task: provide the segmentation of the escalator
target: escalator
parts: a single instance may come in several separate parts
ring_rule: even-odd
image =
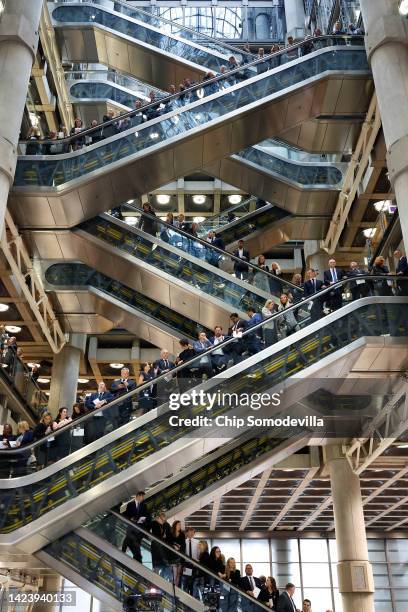
[[[51,465],[43,460],[43,468],[23,476],[12,473],[0,481],[0,546],[7,547],[11,545],[27,552],[37,551],[67,532],[79,526],[98,513],[114,506],[121,499],[128,499],[135,487],[148,488],[191,463],[243,434],[235,429],[208,431],[202,421],[176,423],[168,417],[172,393],[178,389],[174,379],[163,373],[155,382],[159,407],[123,425],[118,415],[118,404],[124,405],[122,397],[101,410],[106,420],[104,434],[96,440],[87,439],[78,446],[78,428],[87,429],[98,409],[55,435],[60,440]],[[263,393],[293,383],[293,375],[301,372],[305,377],[310,366],[315,373],[350,347],[365,336],[389,335],[396,337],[407,337],[407,297],[367,297],[348,304],[318,321],[311,322],[307,305],[321,303],[333,291],[332,287],[315,297],[290,307],[296,313],[300,329],[288,338],[274,342],[266,332],[264,344],[259,334],[270,330],[287,316],[287,311],[245,331],[243,335],[227,341],[222,346],[230,361],[233,355],[242,356],[233,365],[201,383],[195,372],[203,369],[203,357],[217,354],[220,348],[215,347],[174,370],[181,392],[195,389],[214,390],[220,393]],[[3,471],[8,468],[7,459],[35,450],[45,454],[47,438],[21,450],[2,451]],[[182,406],[177,413],[178,419],[205,416],[208,412],[205,400],[192,407]],[[248,407],[233,408],[220,401],[213,406],[212,417],[247,414]],[[274,439],[276,453],[284,451],[296,440],[292,430],[288,438]],[[386,287],[383,278],[370,277],[366,282],[374,283],[377,293]],[[146,383],[131,393],[140,397],[152,383]],[[310,436],[310,431],[299,430],[299,436]],[[342,281],[337,287],[345,290],[347,281]],[[294,390],[304,391],[303,381]],[[281,408],[275,406],[273,414],[280,414]]]
[[[213,329],[219,323],[227,330],[230,312],[237,311],[243,318],[250,305],[261,311],[267,299],[273,295],[276,302],[280,293],[290,291],[296,287],[291,283],[264,271],[250,262],[245,262],[246,276],[253,281],[243,280],[232,274],[235,265],[241,265],[241,260],[203,240],[153,217],[134,206],[127,205],[138,221],[142,221],[144,228],[147,221],[155,224],[144,231],[108,214],[101,215],[85,222],[70,232],[56,232],[49,236],[49,240],[58,240],[67,251],[69,260],[76,258],[104,275],[158,303],[162,303],[169,308],[209,329]],[[66,280],[58,273],[58,283],[49,276],[50,283],[62,286],[81,284],[75,281],[75,273],[69,273]],[[45,242],[44,233],[31,232],[31,240]],[[43,259],[50,255],[46,248],[38,252]],[[50,274],[60,269],[57,265]],[[132,298],[126,302],[133,306]]]
[[[177,341],[181,338],[186,338],[191,342],[196,339],[199,331],[205,331],[208,338],[211,334],[209,329],[177,311],[118,281],[81,263],[54,264],[47,269],[44,283],[46,291],[53,291],[57,301],[61,300],[61,309],[56,313],[67,315],[68,313],[64,298],[67,292],[77,295],[84,292],[90,294],[92,301],[92,311],[112,321],[115,325],[125,329],[158,347],[166,347],[173,353],[177,353],[181,349]],[[69,314],[77,314],[73,309]]]
[[[177,34],[170,31],[176,26],[168,21],[141,9],[118,2],[107,5],[106,1],[91,0],[90,2],[56,4],[50,11],[60,50],[62,60],[66,62],[99,63],[154,84],[165,90],[172,83],[178,84],[186,77],[199,80],[209,69],[219,73],[221,66],[228,64],[228,58],[233,54],[239,61],[245,57],[247,62],[255,59],[252,55],[177,24]]]
[[[254,611],[269,610],[267,606],[250,597],[235,585],[226,581],[182,552],[176,550],[144,529],[113,512],[96,517],[83,527],[65,536],[36,555],[49,566],[59,570],[64,575],[76,576],[80,580],[84,578],[88,581],[87,592],[94,593],[95,585],[110,596],[126,604],[131,593],[140,600],[142,594],[147,592],[146,585],[155,585],[162,593],[164,610],[174,610],[193,609],[201,612],[208,609],[229,612],[240,612],[249,608]],[[123,541],[130,534],[139,539],[142,562],[131,559],[119,550]],[[180,579],[176,573],[186,567],[193,568],[194,577],[189,580],[186,575]],[[167,600],[172,595],[174,607],[167,607],[171,602]]]
[[[334,209],[341,186],[345,164],[323,161],[320,157],[318,163],[312,155],[300,161],[282,155],[282,147],[270,147],[266,141],[245,149],[206,168],[210,174],[259,197],[273,202],[289,212],[330,217]],[[89,118],[88,124],[96,116],[106,114],[106,105],[116,104],[118,109],[132,110],[135,101],[148,94],[148,87],[135,79],[130,90],[118,85],[115,81],[128,83],[131,79],[111,71],[101,72],[75,72],[76,79],[69,84],[72,102],[79,108],[81,115]],[[315,233],[309,236],[304,225],[299,236],[295,235],[295,239],[302,236],[312,239],[322,238],[326,228],[327,220],[320,232],[316,232],[316,223],[312,221],[312,227]],[[232,240],[224,240],[227,245],[242,236],[238,235]],[[155,93],[158,98],[166,93],[156,90]],[[296,232],[296,222],[292,221],[291,224]],[[101,108],[97,109],[98,101]]]
[[[332,38],[324,38],[320,43],[327,46],[279,67],[268,71],[268,62],[276,64],[276,57],[253,64],[265,72],[184,106],[186,92],[172,96],[165,103],[165,114],[141,124],[136,110],[129,114],[129,126],[134,121],[138,124],[115,136],[66,154],[49,156],[19,157],[10,206],[20,226],[38,228],[71,227],[86,219],[111,208],[113,203],[125,202],[138,194],[147,193],[172,180],[203,168],[267,137],[272,137],[309,119],[325,116],[357,117],[366,109],[371,91],[371,79],[364,48],[360,46],[332,45]],[[232,71],[225,77],[206,82],[205,89],[199,84],[191,92],[208,92],[216,83],[225,85],[236,74]],[[154,103],[144,109],[160,112]],[[90,131],[84,131],[79,138],[86,138]],[[278,58],[283,59],[288,52],[282,51]],[[70,140],[78,141],[79,135]]]

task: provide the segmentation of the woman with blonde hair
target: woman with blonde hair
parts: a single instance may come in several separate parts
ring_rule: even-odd
[[[385,260],[383,256],[379,256],[375,259],[372,271],[372,275],[377,276],[384,276],[389,275],[390,272],[388,267],[385,264]],[[378,280],[373,281],[375,291],[376,295],[387,296],[393,295],[391,287],[386,280]]]
[[[230,556],[227,560],[225,567],[225,579],[227,582],[235,587],[239,588],[241,578],[240,573],[236,566],[236,562],[234,558]],[[238,592],[234,589],[230,589],[224,596],[224,601],[221,609],[227,612],[232,612],[238,609]]]
[[[268,293],[270,289],[269,286],[269,275],[266,273],[269,273],[269,268],[266,264],[265,256],[262,253],[258,258],[256,264],[260,270],[255,269],[253,280],[253,284],[259,289]]]
[[[277,342],[277,334],[275,322],[273,319],[269,322],[264,324],[263,329],[264,339],[266,346],[270,346],[276,342]],[[267,299],[261,311],[262,317],[265,321],[274,315],[277,311],[277,306],[272,299]]]

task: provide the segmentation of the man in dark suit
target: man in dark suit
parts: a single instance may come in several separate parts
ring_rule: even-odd
[[[236,278],[243,280],[247,280],[248,276],[249,269],[248,264],[250,257],[249,251],[244,249],[244,241],[239,239],[238,244],[238,249],[233,252],[233,255],[241,261],[234,261],[234,271]]]
[[[399,276],[408,276],[408,264],[407,257],[403,255],[401,250],[397,249],[394,253],[394,256],[397,261],[396,268],[396,274]],[[397,281],[397,286],[399,295],[408,295],[408,281],[404,281],[400,280],[402,281]]]
[[[344,271],[336,266],[336,260],[332,258],[328,261],[329,268],[324,271],[324,285],[327,287],[336,283],[342,280],[345,276]],[[339,309],[342,305],[342,287],[338,287],[330,292],[328,298],[326,302],[332,311]]]
[[[225,347],[220,346],[220,348],[216,349],[211,355],[212,365],[216,373],[220,372],[226,368],[230,359],[230,355],[228,350],[229,346]],[[214,337],[210,340],[211,344],[215,347],[220,344],[221,345],[231,337],[227,336],[224,336],[222,332],[222,327],[217,325],[214,329]]]
[[[193,342],[193,348],[196,355],[199,355],[212,348],[212,343],[207,337],[205,332],[200,332],[198,335],[198,340]],[[204,375],[209,379],[213,374],[211,356],[205,355],[198,361],[200,375]]]
[[[241,577],[240,582],[240,588],[250,597],[256,598],[255,589],[261,589],[261,583],[259,578],[253,576],[253,568],[251,564],[246,564],[245,569],[245,576]],[[243,612],[252,612],[257,608],[257,604],[253,604],[250,600],[246,598],[242,598],[241,605]]]
[[[306,277],[307,279],[304,284],[304,297],[307,298],[313,296],[324,288],[323,282],[317,278],[317,272],[313,269],[309,269],[306,273]],[[323,301],[320,297],[315,297],[312,303],[312,306],[310,311],[311,317],[311,322],[319,321],[323,314]]]
[[[150,514],[145,501],[145,491],[138,491],[134,497],[129,501],[123,514],[128,520],[136,524],[141,525],[139,526],[148,531],[150,522]],[[132,555],[134,559],[141,563],[142,561],[142,556],[140,546],[142,540],[143,534],[130,526],[127,527],[126,535],[122,544],[122,552],[126,553],[128,547],[131,551]]]
[[[213,249],[206,249],[206,260],[212,265],[219,268],[219,262],[222,256],[219,252]],[[214,230],[210,230],[208,233],[207,241],[213,246],[219,249],[224,250],[225,246],[221,238],[217,236]]]
[[[157,396],[158,406],[168,401],[168,396],[172,393],[174,386],[174,381],[170,372],[175,366],[174,362],[170,360],[169,350],[163,348],[160,353],[160,358],[154,362],[154,367],[155,375],[158,376],[166,374],[165,378],[157,383]]]
[[[93,417],[85,422],[85,430],[84,432],[85,444],[88,444],[98,439],[104,435],[107,422],[111,422],[111,417],[110,410],[106,411],[98,410],[93,414]],[[107,391],[105,383],[102,381],[98,383],[98,391],[86,397],[85,408],[89,411],[93,411],[97,408],[101,408],[114,399],[114,396],[111,392]]]
[[[280,595],[278,601],[277,612],[301,612],[296,606],[293,598],[295,591],[295,587],[292,583],[288,583],[285,588],[285,589]]]
[[[358,266],[357,262],[354,261],[350,263],[350,268],[347,273],[347,277],[354,280],[350,281],[349,285],[353,300],[359,299],[359,298],[367,296],[369,291],[369,286],[367,281],[362,279],[357,278],[368,274],[366,271]]]
[[[125,396],[135,389],[136,385],[135,381],[129,378],[129,369],[125,367],[121,369],[121,378],[113,381],[111,388],[112,393],[117,397]],[[132,398],[128,398],[118,405],[117,410],[117,417],[118,427],[126,423],[130,420],[133,408],[132,403]]]
[[[243,351],[245,350],[244,341],[240,337],[246,328],[246,321],[240,318],[237,313],[231,313],[230,317],[231,325],[228,331],[228,336],[236,338],[236,341],[230,344],[229,347],[230,354],[235,364],[236,363],[241,360]]]
[[[261,327],[246,336],[246,346],[249,353],[253,355],[259,352],[262,348],[262,342],[263,338],[262,335],[263,331]],[[247,312],[249,319],[246,323],[246,329],[249,329],[261,323],[263,319],[261,313],[257,312],[253,307],[248,307]]]

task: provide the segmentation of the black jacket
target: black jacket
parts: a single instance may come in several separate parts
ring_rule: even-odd
[[[248,576],[242,576],[240,582],[240,587],[243,591],[247,592],[248,591],[252,591],[252,587],[250,582]],[[253,579],[257,588],[261,588],[261,583],[259,579],[259,578],[252,576]]]
[[[331,269],[329,269],[324,271],[324,284],[328,286],[333,282],[332,274]],[[344,278],[345,274],[343,270],[335,266],[334,270],[336,271],[337,281],[341,281]]]
[[[396,274],[401,274],[405,276],[408,276],[408,265],[407,258],[406,256],[402,256],[399,260],[396,269]]]
[[[239,261],[235,261],[234,259],[234,271],[243,272],[244,270],[244,272],[249,270],[248,263],[250,260],[250,256],[249,251],[243,249],[243,257],[239,259],[241,260]],[[237,250],[233,252],[234,257],[239,257],[239,251],[237,248]]]
[[[145,521],[139,524],[142,528],[147,529],[150,523],[150,514],[147,505],[145,501],[141,502],[137,505],[134,499],[128,503],[125,511],[123,514],[127,519],[133,522],[138,523],[139,519],[145,516]]]
[[[277,609],[278,612],[295,612],[296,610],[296,606],[294,606],[290,597],[286,591],[283,591],[280,595],[278,600]]]
[[[322,281],[318,279],[313,279],[315,280],[315,284],[310,280],[306,281],[304,284],[304,296],[305,298],[309,297],[313,295],[317,292],[323,289],[323,283]]]

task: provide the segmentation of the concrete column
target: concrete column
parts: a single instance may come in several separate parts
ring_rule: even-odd
[[[38,593],[52,593],[61,592],[62,584],[62,577],[58,575],[47,575],[44,576],[42,585],[39,589]],[[50,604],[43,603],[45,604],[36,603],[35,606],[35,612],[58,612],[60,609],[60,605]]]
[[[296,39],[297,38],[302,38],[305,33],[305,14],[303,0],[285,0],[284,2],[286,22],[286,29],[287,31],[286,36],[292,36]]]
[[[315,240],[306,240],[304,244],[304,255],[306,260],[306,264],[307,269],[312,268],[319,271],[318,276],[319,279],[323,280],[323,273],[328,267],[328,261],[331,257],[325,252],[320,250],[320,246],[319,241]]]
[[[57,413],[59,408],[66,407],[70,411],[76,399],[77,388],[81,356],[85,353],[86,338],[86,334],[71,334],[70,342],[64,346],[60,352],[54,356],[51,380],[50,393],[48,407],[54,417]]]
[[[360,0],[361,7],[367,36],[366,41],[366,47],[373,73],[377,97],[382,120],[385,140],[387,148],[387,161],[391,182],[394,188],[398,205],[403,237],[406,247],[408,243],[408,103],[408,21],[399,14],[397,0],[382,0],[378,3],[371,0]]]
[[[333,501],[336,540],[338,555],[338,566],[339,590],[342,596],[343,612],[374,612],[374,585],[372,568],[369,562],[362,501],[359,478],[352,470],[349,463],[343,454],[341,445],[326,446],[326,455],[330,476]]]
[[[31,70],[38,44],[38,30],[43,0],[7,0],[0,22],[0,173],[0,232],[2,230],[9,191],[13,181],[17,157],[17,147]]]

